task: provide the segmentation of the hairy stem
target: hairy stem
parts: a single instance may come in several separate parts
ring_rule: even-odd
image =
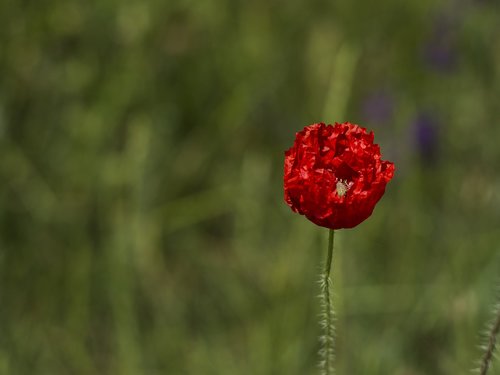
[[[496,317],[494,322],[492,325],[485,350],[486,350],[481,360],[480,375],[486,375],[490,366],[491,360],[492,360],[496,345],[496,341],[498,334],[500,330],[500,306],[497,306],[496,311]]]
[[[329,233],[328,252],[324,272],[321,277],[320,283],[321,285],[321,306],[322,310],[321,315],[321,325],[324,333],[320,339],[321,345],[320,354],[321,360],[320,365],[322,375],[332,375],[334,372],[333,366],[334,352],[333,343],[334,345],[334,326],[333,321],[334,317],[330,291],[332,283],[330,277],[331,266],[332,264],[334,239],[334,230],[330,229]]]

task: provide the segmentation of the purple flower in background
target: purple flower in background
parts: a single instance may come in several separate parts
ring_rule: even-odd
[[[375,123],[385,123],[389,122],[392,118],[394,109],[394,101],[391,95],[387,91],[383,90],[378,90],[368,95],[364,100],[362,104],[362,111],[364,119],[368,122]]]
[[[431,67],[440,71],[450,71],[455,65],[457,54],[456,47],[455,22],[449,17],[443,15],[436,17],[432,27],[432,31],[424,47],[423,53],[425,62]]]
[[[437,160],[439,143],[438,128],[438,122],[431,114],[423,112],[417,115],[413,123],[413,132],[416,151],[423,163],[427,164],[431,164]]]
[[[446,43],[442,41],[439,41],[428,45],[426,49],[426,60],[430,66],[438,70],[442,71],[446,71],[452,69],[454,65],[455,58],[455,54],[453,49],[451,45]]]

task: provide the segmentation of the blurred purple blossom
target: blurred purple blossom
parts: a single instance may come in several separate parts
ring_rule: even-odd
[[[423,54],[425,62],[431,67],[440,71],[449,71],[454,67],[457,58],[455,21],[449,16],[441,15],[436,17],[433,23],[431,32],[426,43],[425,42]]]
[[[388,122],[392,119],[394,108],[394,101],[392,96],[385,90],[381,90],[370,93],[364,100],[362,104],[362,109],[363,117],[368,121],[374,123],[384,123]]]
[[[422,161],[427,164],[431,164],[437,160],[439,144],[438,125],[436,118],[429,113],[424,112],[417,115],[417,116],[413,122],[413,132],[416,151]]]

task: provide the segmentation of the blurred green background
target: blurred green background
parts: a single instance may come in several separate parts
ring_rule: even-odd
[[[384,158],[396,162],[397,173],[371,218],[354,229],[337,232],[334,262],[338,374],[424,375],[469,373],[481,355],[478,345],[497,295],[500,269],[500,126],[500,5],[493,0],[407,1],[323,1],[152,0],[28,1],[0,0],[0,374],[180,374],[232,375],[237,374],[316,374],[319,329],[317,272],[326,255],[327,230],[290,211],[282,199],[283,151],[291,146],[296,132],[314,122],[352,121],[374,130]]]

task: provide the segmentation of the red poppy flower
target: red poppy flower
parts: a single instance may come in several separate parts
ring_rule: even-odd
[[[294,212],[304,215],[315,224],[332,229],[351,228],[359,224],[371,215],[376,204],[384,194],[386,185],[394,175],[394,163],[381,160],[380,148],[374,141],[373,132],[367,133],[365,128],[347,122],[342,124],[328,125],[321,123],[306,126],[302,131],[297,133],[294,144],[285,154],[284,183],[285,200]]]

